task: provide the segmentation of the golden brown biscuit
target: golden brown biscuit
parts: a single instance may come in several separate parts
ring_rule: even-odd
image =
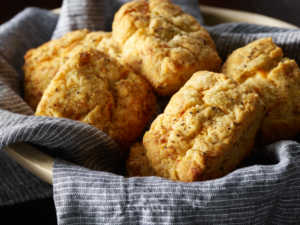
[[[147,157],[157,175],[173,180],[186,182],[207,180],[217,178],[225,175],[234,170],[237,165],[249,154],[253,147],[255,137],[265,114],[265,107],[257,94],[246,87],[238,84],[230,78],[223,74],[219,74],[205,71],[195,73],[187,83],[172,98],[165,110],[152,124],[150,131],[144,135],[143,143],[147,151]]]
[[[155,97],[151,90],[150,85],[141,77],[133,73],[130,69],[123,66],[114,58],[110,57],[105,53],[89,47],[77,46],[77,48],[67,62],[62,66],[45,91],[36,111],[36,116],[46,116],[66,118],[84,122],[94,126],[110,135],[124,150],[136,139],[140,136],[148,121],[154,113],[155,109]]]
[[[281,140],[290,139],[297,134],[300,130],[300,71],[298,66],[295,61],[287,58],[283,58],[283,54],[282,49],[277,46],[272,40],[272,38],[263,38],[255,41],[242,48],[235,50],[228,58],[222,68],[222,72],[230,76],[235,80],[240,83],[255,90],[259,94],[267,109],[266,116],[257,137],[258,144],[267,144]]]
[[[152,169],[146,156],[147,151],[141,142],[139,142],[133,144],[130,149],[126,163],[126,177],[143,176],[155,176],[155,171]]]
[[[35,49],[29,50],[24,57],[25,63],[23,68],[24,74],[24,82],[25,100],[32,109],[35,111],[44,91],[60,68],[68,59],[72,53],[73,49],[78,45],[85,45],[90,46],[108,53],[113,57],[120,58],[120,52],[116,44],[113,42],[111,33],[103,32],[89,32],[87,29],[71,32],[63,36],[62,38],[50,41]]]
[[[218,55],[213,41],[208,33],[197,21],[194,17],[183,12],[181,8],[175,5],[169,0],[141,0],[139,1],[134,1],[124,4],[115,15],[113,26],[113,37],[122,49],[122,58],[136,73],[140,74],[150,82],[154,91],[160,95],[167,96],[176,93],[192,75],[195,72],[202,70],[219,71],[221,60]]]
[[[121,61],[121,53],[120,49],[117,44],[112,37],[112,33],[111,32],[107,32],[100,31],[96,32],[92,32],[88,33],[84,39],[82,40],[81,44],[85,46],[89,46],[102,51],[115,58]]]

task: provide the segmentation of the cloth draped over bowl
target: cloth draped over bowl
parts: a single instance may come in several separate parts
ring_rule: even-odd
[[[248,160],[248,166],[237,170],[222,178],[210,181],[189,183],[174,182],[158,177],[142,177],[128,178],[115,174],[120,154],[119,149],[115,142],[103,132],[86,124],[66,119],[34,117],[32,111],[22,98],[22,73],[23,57],[28,49],[37,47],[52,38],[57,38],[72,30],[87,28],[91,30],[110,30],[113,15],[126,0],[64,0],[60,17],[48,11],[36,8],[28,8],[0,28],[0,148],[16,142],[29,142],[48,154],[58,157],[55,161],[53,169],[53,192],[58,220],[58,224],[182,224],[202,223],[207,224],[296,224],[300,222],[300,146],[296,141],[300,139],[279,142],[262,148],[254,149]],[[234,50],[262,37],[273,37],[274,42],[280,46],[286,56],[300,63],[300,30],[293,30],[248,24],[232,23],[207,28],[223,61]],[[0,151],[0,206],[52,196],[52,187],[32,175]],[[199,22],[203,22],[196,1],[173,1],[181,6],[185,11],[195,16]]]

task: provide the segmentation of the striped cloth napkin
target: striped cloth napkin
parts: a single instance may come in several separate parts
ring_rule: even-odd
[[[300,139],[296,137],[294,141],[284,141],[262,148],[253,150],[247,162],[247,167],[239,169],[222,178],[210,181],[189,183],[175,182],[158,177],[142,177],[128,178],[115,174],[119,159],[119,148],[112,139],[103,132],[86,124],[66,119],[34,117],[32,111],[22,98],[22,74],[23,56],[28,49],[36,47],[53,38],[57,38],[72,30],[86,28],[93,30],[110,30],[113,15],[126,0],[64,0],[60,17],[48,11],[35,8],[28,8],[0,28],[0,148],[16,142],[29,142],[56,158],[53,169],[53,192],[58,220],[58,224],[203,224],[300,224],[300,146],[296,141]],[[247,24],[232,23],[207,28],[216,44],[218,52],[223,60],[235,49],[259,38],[272,36],[274,40],[283,50],[286,56],[300,62],[300,31]],[[0,206],[51,196],[52,188],[20,167],[0,150]],[[184,10],[193,15],[202,23],[202,20],[196,0],[174,1],[174,3],[181,5]]]

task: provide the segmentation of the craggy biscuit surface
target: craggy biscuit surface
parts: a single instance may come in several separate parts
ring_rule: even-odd
[[[155,173],[153,169],[152,169],[146,156],[147,151],[141,142],[137,142],[139,143],[134,143],[130,148],[130,149],[126,163],[126,177],[143,176],[155,176]]]
[[[277,46],[272,40],[272,38],[263,38],[255,41],[242,48],[235,50],[228,58],[221,71],[231,77],[238,82],[253,89],[259,94],[267,109],[266,116],[257,137],[258,144],[267,144],[281,140],[290,139],[297,134],[300,130],[300,71],[298,66],[295,61],[287,58],[283,58],[283,54],[282,49]]]
[[[36,116],[46,116],[66,118],[84,122],[94,126],[105,132],[109,135],[125,150],[134,140],[140,136],[148,121],[155,111],[155,97],[151,90],[150,85],[141,77],[133,73],[130,69],[123,66],[114,58],[110,57],[104,52],[88,47],[77,46],[76,50],[66,63],[62,66],[45,91],[36,111]]]
[[[143,143],[147,151],[147,157],[157,175],[177,181],[184,181],[186,182],[207,180],[217,178],[225,175],[234,170],[237,165],[249,154],[253,147],[255,137],[265,114],[265,107],[256,93],[243,85],[239,85],[230,78],[223,74],[219,74],[206,71],[202,71],[194,74],[191,78],[171,99],[163,114],[162,114],[153,122],[150,130],[144,136]]]
[[[115,15],[113,26],[113,37],[122,49],[122,58],[136,73],[140,74],[150,82],[155,92],[160,95],[167,96],[176,93],[195,72],[202,70],[219,71],[221,60],[218,55],[213,41],[206,30],[197,21],[194,17],[183,12],[180,7],[175,5],[170,0],[140,0],[130,2],[123,5]]]
[[[62,38],[50,41],[35,49],[29,50],[24,57],[25,63],[23,68],[24,76],[24,82],[25,100],[32,109],[35,110],[45,90],[62,65],[67,61],[72,54],[72,52],[77,45],[86,45],[106,52],[116,58],[120,58],[120,52],[117,46],[112,39],[112,34],[105,32],[89,32],[87,29],[71,32],[63,36]]]

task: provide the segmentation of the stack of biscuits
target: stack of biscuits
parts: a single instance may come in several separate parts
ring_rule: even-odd
[[[195,19],[169,0],[138,0],[124,4],[115,15],[112,32],[90,32],[85,29],[71,32],[59,39],[53,40],[35,49],[30,50],[25,54],[24,77],[25,100],[35,112],[35,116],[47,116],[71,119],[89,124],[103,131],[113,138],[124,153],[128,153],[126,160],[126,173],[127,177],[138,176],[159,176],[176,181],[190,182],[214,179],[224,176],[234,170],[250,153],[254,146],[263,145],[294,137],[300,130],[300,70],[294,60],[283,58],[283,51],[269,38],[257,40],[233,52],[221,68],[221,61],[214,43],[209,34]],[[163,112],[154,119],[149,130],[145,132],[148,122],[155,116],[156,99],[168,95],[171,99]],[[138,141],[142,135],[142,141]]]

